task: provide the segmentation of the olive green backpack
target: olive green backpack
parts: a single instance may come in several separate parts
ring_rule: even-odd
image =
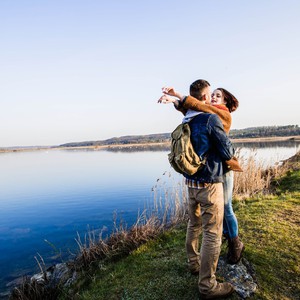
[[[205,164],[205,161],[200,159],[196,152],[195,152],[190,140],[190,128],[188,123],[184,123],[179,125],[178,125],[171,135],[171,151],[168,155],[169,162],[176,172],[183,174],[192,175],[196,173],[203,164]]]

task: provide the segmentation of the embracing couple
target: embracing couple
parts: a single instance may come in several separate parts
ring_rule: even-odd
[[[215,299],[228,296],[234,292],[233,286],[228,282],[218,283],[215,276],[222,240],[222,233],[228,242],[228,249],[227,258],[229,263],[234,264],[238,263],[245,248],[238,235],[238,222],[232,208],[233,176],[233,171],[242,171],[234,155],[234,149],[228,137],[231,124],[231,113],[237,109],[239,102],[231,93],[224,89],[218,87],[211,95],[210,84],[205,80],[197,80],[190,85],[190,96],[184,96],[171,87],[162,88],[163,95],[158,102],[166,104],[173,103],[176,109],[184,114],[183,123],[188,122],[190,127],[191,135],[191,142],[198,157],[206,157],[206,163],[193,175],[183,174],[188,188],[188,210],[189,218],[186,237],[186,247],[189,269],[194,274],[199,274],[198,288],[202,299]],[[200,252],[199,251],[199,237],[201,230],[203,234]]]

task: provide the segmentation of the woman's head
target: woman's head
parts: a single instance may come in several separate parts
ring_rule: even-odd
[[[218,88],[212,92],[211,104],[224,104],[229,110],[231,112],[235,111],[238,108],[239,102],[235,97],[234,95],[233,95],[225,89],[223,88]]]

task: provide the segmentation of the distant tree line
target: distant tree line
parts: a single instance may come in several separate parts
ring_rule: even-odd
[[[60,145],[60,147],[70,147],[91,146],[116,145],[136,144],[149,143],[157,143],[166,142],[170,140],[171,133],[164,133],[162,134],[138,135],[132,136],[128,136],[116,137],[105,140],[97,141],[92,141],[78,142],[68,143]]]
[[[287,136],[295,136],[300,135],[300,129],[298,125],[288,125],[286,126],[271,126],[255,127],[230,131],[230,137],[233,138],[253,138],[266,137]]]
[[[69,147],[92,146],[115,145],[137,144],[148,143],[157,143],[166,142],[170,141],[171,133],[164,133],[160,134],[140,135],[130,136],[116,137],[105,140],[95,141],[76,142],[63,144],[59,147]],[[271,137],[280,136],[300,136],[300,129],[298,125],[289,125],[285,126],[273,126],[255,127],[243,129],[230,130],[230,138],[236,138],[234,139],[243,138]]]

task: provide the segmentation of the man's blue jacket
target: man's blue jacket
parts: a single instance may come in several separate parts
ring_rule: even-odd
[[[223,176],[224,171],[223,162],[232,158],[234,154],[234,149],[228,137],[225,132],[222,124],[219,118],[216,114],[205,113],[201,113],[193,118],[189,123],[191,131],[191,142],[195,151],[201,159],[206,159],[206,163],[198,172],[191,176],[185,175],[186,178],[205,183],[212,183],[223,182]]]

